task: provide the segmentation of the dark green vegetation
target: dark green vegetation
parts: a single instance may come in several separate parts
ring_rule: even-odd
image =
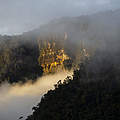
[[[24,35],[16,36],[0,36],[0,83],[7,81],[10,83],[21,82],[23,83],[27,81],[28,80],[33,80],[33,83],[38,77],[42,76],[43,72],[43,67],[41,66],[39,58],[42,53],[41,54],[41,49],[47,49],[47,44],[49,44],[45,41],[47,40],[50,42],[55,41],[56,45],[54,49],[56,53],[57,49],[61,49],[63,45],[59,44],[62,43],[62,44],[64,43],[60,41],[59,38],[53,39],[52,37],[50,40],[50,37],[42,38],[39,36],[23,34]],[[72,61],[68,60],[63,62],[66,69],[71,69],[72,65]],[[47,58],[48,62],[50,62],[50,59],[48,55]],[[63,33],[63,38],[60,39],[64,41],[64,35]],[[41,41],[43,41],[43,44],[41,44]],[[44,64],[43,62],[42,64]]]
[[[120,27],[120,10],[115,10],[117,11],[110,11],[102,13],[98,13],[93,15],[89,15],[77,17],[73,17],[71,18],[67,17],[52,21],[47,24],[40,26],[40,28],[21,34],[23,35],[13,36],[0,36],[0,83],[3,81],[7,80],[11,83],[21,81],[23,82],[29,79],[34,79],[42,75],[43,71],[41,67],[38,62],[38,59],[40,55],[38,44],[38,40],[43,40],[43,41],[47,40],[52,42],[53,41],[57,42],[56,46],[58,48],[62,46],[63,49],[64,47],[65,53],[73,60],[71,61],[76,60],[74,64],[78,64],[79,60],[80,60],[78,56],[80,55],[81,49],[79,48],[85,48],[90,52],[88,53],[93,54],[96,49],[106,49],[117,51],[117,50],[120,46],[119,42],[120,34],[119,35]],[[69,67],[71,68],[72,67],[68,65],[71,65],[70,61],[65,61],[65,67]],[[116,43],[118,44],[113,44]]]
[[[18,82],[24,82],[29,79],[33,80],[39,76],[41,76],[43,72],[41,66],[40,67],[38,63],[39,51],[37,41],[37,40],[25,37],[21,36],[0,36],[0,82],[7,81],[11,83]]]
[[[103,52],[96,52],[96,54],[89,60],[84,61],[84,62],[79,65],[79,69],[74,71],[73,78],[69,77],[66,78],[63,84],[62,84],[60,80],[55,86],[55,90],[51,90],[46,94],[42,97],[41,102],[35,107],[33,107],[33,115],[29,116],[26,120],[119,120],[120,118],[120,53],[118,52],[114,52],[114,53],[107,51]]]

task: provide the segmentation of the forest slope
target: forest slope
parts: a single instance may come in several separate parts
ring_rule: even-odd
[[[35,107],[33,107],[33,114],[26,119],[29,120],[119,120],[120,118],[120,60],[119,53],[117,53],[113,55],[110,53],[104,51],[100,52],[100,51],[96,53],[96,54],[90,61],[86,60],[86,62],[80,64],[80,69],[74,71],[73,79],[70,77],[66,78],[63,84],[59,81],[55,86],[55,90],[52,90],[48,91],[48,93],[44,95],[40,103]]]

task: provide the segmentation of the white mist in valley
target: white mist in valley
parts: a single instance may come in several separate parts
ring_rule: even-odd
[[[26,116],[32,113],[32,107],[37,104],[40,100],[40,99],[48,90],[53,89],[54,89],[54,84],[58,83],[57,82],[57,81],[62,80],[62,83],[66,77],[72,75],[72,72],[65,71],[67,72],[62,72],[51,75],[47,75],[40,78],[33,84],[30,82],[25,83],[24,85],[18,84],[11,85],[7,83],[2,84],[0,88],[0,120],[15,120],[19,119],[20,115],[21,116],[25,117],[21,120],[24,120]]]

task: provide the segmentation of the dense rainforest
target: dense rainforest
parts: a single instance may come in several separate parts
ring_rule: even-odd
[[[110,51],[96,51],[96,52],[93,57],[90,58],[79,64],[79,68],[78,69],[74,71],[73,78],[69,76],[65,79],[63,83],[62,84],[60,80],[55,86],[55,89],[50,91],[42,97],[41,101],[37,106],[33,107],[33,114],[29,116],[28,116],[27,120],[119,120],[120,118],[120,56],[119,52],[115,52],[113,53]]]
[[[67,69],[68,67],[69,71],[72,67],[72,60],[66,53],[65,54],[66,50],[64,50],[65,46],[63,46],[63,42],[60,41],[59,38],[54,39],[52,38],[49,39],[49,37],[43,38],[36,36],[32,36],[32,37],[28,35],[24,36],[25,35],[22,35],[18,36],[0,36],[0,83],[7,81],[10,83],[21,82],[23,83],[27,81],[28,80],[33,80],[33,82],[39,77],[43,75],[47,70],[48,74],[54,68],[54,72],[56,72],[55,70],[56,70],[58,66],[62,66],[61,69]],[[63,40],[64,40],[64,35],[63,33],[63,38],[60,39]]]
[[[27,120],[119,120],[120,118],[120,58],[120,54],[119,50],[120,46],[120,9],[115,11],[111,11],[84,16],[76,17],[71,18],[67,17],[52,21],[47,24],[40,26],[40,28],[18,35],[9,36],[5,35],[0,37],[0,83],[6,81],[10,83],[20,82],[23,83],[29,80],[33,80],[33,82],[45,72],[51,72],[57,65],[69,70],[74,67],[76,69],[72,77],[68,76],[62,84],[60,80],[55,86],[55,90],[51,90],[46,94],[42,97],[41,102],[37,106],[33,107],[33,115],[28,116]]]
[[[98,13],[91,15],[84,15],[77,17],[65,17],[60,19],[54,20],[35,29],[24,33],[20,35],[6,36],[8,35],[1,36],[0,34],[0,82],[5,81],[7,81],[11,83],[17,82],[19,81],[24,82],[29,79],[34,80],[38,77],[42,75],[45,71],[49,71],[50,68],[56,66],[56,64],[63,64],[69,69],[79,63],[79,62],[83,53],[83,57],[88,51],[90,55],[94,53],[97,49],[102,49],[106,50],[107,49],[116,51],[119,47],[119,40],[120,36],[119,32],[120,18],[120,11],[119,9],[117,10]],[[72,59],[70,60],[59,60],[55,61],[55,59],[61,59],[61,56],[67,56]],[[47,48],[45,44],[41,46],[39,41],[43,41],[51,44]],[[41,62],[44,58],[46,59],[45,63],[47,64],[41,66]],[[55,64],[51,65],[50,66],[49,60],[55,62],[51,62]],[[57,45],[53,48],[53,42]],[[46,57],[44,57],[44,52]],[[42,50],[40,49],[43,48]]]
[[[23,39],[22,36],[0,36],[0,82],[7,81],[11,83],[17,82],[22,81],[20,82],[24,82],[28,79],[34,79],[38,77],[36,76],[41,76],[43,72],[42,68],[38,63],[39,52],[38,48],[37,43],[35,40],[31,42],[31,40],[27,41],[24,37]]]

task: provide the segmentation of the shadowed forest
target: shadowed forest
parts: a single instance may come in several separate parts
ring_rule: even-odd
[[[101,12],[89,15],[82,15],[78,17],[65,17],[58,19],[53,20],[47,23],[42,25],[36,29],[24,33],[20,35],[0,35],[0,87],[4,88],[5,84],[8,88],[8,92],[1,91],[1,93],[5,93],[6,99],[9,95],[11,101],[13,97],[20,98],[21,97],[16,95],[16,91],[20,89],[24,102],[24,99],[33,98],[36,91],[36,98],[38,98],[38,87],[40,87],[40,95],[41,99],[37,106],[32,106],[33,113],[26,118],[26,120],[120,120],[120,9],[116,9],[118,10]],[[65,71],[73,71],[73,75],[61,80],[57,76],[57,72],[61,79],[66,76]],[[54,85],[54,89],[50,90],[48,88],[53,88],[53,84],[57,81],[59,81]],[[21,115],[19,119],[24,119],[24,115]],[[30,92],[28,91],[32,91],[32,97],[30,97]],[[55,77],[55,80],[50,80]],[[4,101],[1,96],[1,101]],[[12,91],[9,91],[12,87]],[[15,102],[15,107],[19,102],[16,104]],[[29,97],[27,98],[28,93]],[[42,94],[47,93],[44,95]]]
[[[91,60],[86,59],[83,63],[79,64],[79,69],[75,70],[73,75],[73,79],[69,76],[64,80],[63,85],[60,80],[58,83],[54,85],[56,90],[52,90],[48,91],[48,93],[43,96],[41,101],[37,106],[33,107],[33,115],[29,116],[26,120],[119,120],[120,118],[120,81],[119,83],[120,77],[120,56],[118,59],[119,53],[117,53],[116,52],[116,57],[112,57],[115,55],[111,55],[111,53],[104,51],[97,51],[95,55],[91,59]],[[119,61],[113,61],[117,59]]]
[[[57,64],[63,66],[60,68],[64,68],[63,67],[68,69],[75,68],[86,55],[89,56],[93,56],[95,51],[98,49],[99,50],[109,51],[113,53],[114,52],[119,51],[119,40],[120,36],[119,31],[120,9],[113,11],[102,12],[91,15],[82,16],[78,17],[70,17],[72,18],[67,17],[55,20],[52,21],[47,24],[41,25],[40,28],[27,32],[26,32],[21,35],[11,36],[3,35],[5,36],[0,36],[0,82],[7,81],[11,83],[22,81],[20,82],[24,82],[30,79],[34,81],[37,77],[42,76],[42,75],[45,71],[50,72],[51,67],[52,65],[52,69]]]

